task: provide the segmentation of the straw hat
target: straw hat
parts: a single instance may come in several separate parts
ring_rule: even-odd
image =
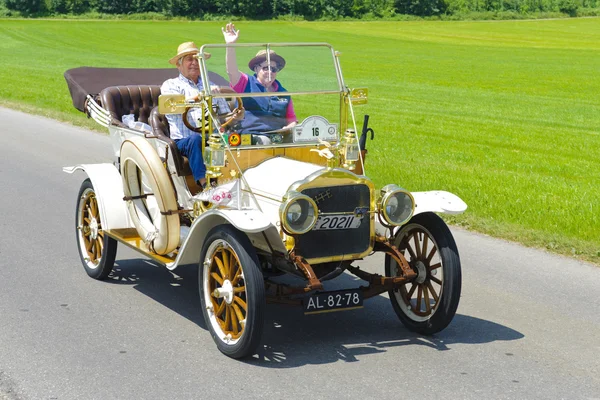
[[[184,42],[178,46],[177,55],[173,57],[168,62],[173,65],[177,65],[177,60],[182,57],[189,54],[198,54],[199,50],[197,46],[194,42]],[[207,60],[211,57],[210,53],[204,53],[204,59]]]
[[[259,50],[255,57],[250,60],[248,64],[249,68],[254,71],[255,66],[266,61],[267,59],[267,50]],[[269,56],[271,61],[273,61],[277,63],[279,70],[283,69],[286,63],[284,58],[276,54],[276,52],[272,50],[269,50],[270,55]]]

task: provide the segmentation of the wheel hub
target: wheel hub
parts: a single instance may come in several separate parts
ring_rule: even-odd
[[[422,261],[417,261],[416,265],[415,266],[417,274],[417,276],[415,280],[417,283],[421,284],[426,280],[427,274],[427,269],[425,265]]]
[[[227,304],[231,304],[233,301],[234,293],[233,286],[230,280],[226,279],[225,279],[222,286],[220,288],[216,288],[213,293],[214,297],[221,298],[225,300]]]
[[[97,239],[98,235],[99,227],[99,225],[95,217],[92,217],[90,223],[89,222],[90,235],[93,240]]]

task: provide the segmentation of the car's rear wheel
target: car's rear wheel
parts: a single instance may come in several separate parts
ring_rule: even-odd
[[[79,192],[76,210],[76,237],[80,258],[87,274],[94,279],[102,280],[107,278],[113,268],[117,249],[117,241],[104,233],[102,225],[100,211],[95,191],[90,179],[86,179],[82,184]]]
[[[453,236],[444,221],[434,213],[423,213],[415,216],[399,230],[394,239],[393,243],[405,257],[411,268],[418,274],[414,280],[403,285],[399,288],[388,292],[393,307],[399,318],[408,329],[423,334],[433,334],[446,328],[455,315],[459,302],[461,290],[461,266],[457,248]],[[386,275],[391,277],[400,275],[397,263],[387,255],[385,269]]]
[[[261,339],[264,321],[265,295],[263,277],[255,250],[246,235],[229,225],[220,225],[210,231],[202,249],[199,270],[199,290],[204,317],[213,339],[222,353],[233,358],[242,358],[253,354]]]

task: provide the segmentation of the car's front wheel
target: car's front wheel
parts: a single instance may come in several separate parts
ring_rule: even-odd
[[[102,280],[107,278],[113,268],[117,249],[117,241],[104,233],[102,225],[100,211],[95,191],[90,179],[86,179],[82,184],[79,192],[76,209],[76,238],[79,255],[86,272],[91,277],[95,279]]]
[[[261,339],[264,321],[264,311],[266,304],[263,277],[255,250],[247,236],[229,225],[218,225],[210,231],[202,249],[199,270],[199,290],[204,317],[211,334],[220,351],[231,358],[242,358],[253,354]]]
[[[403,285],[399,288],[389,292],[389,296],[396,313],[405,326],[412,331],[427,335],[436,333],[446,328],[455,315],[459,302],[461,290],[461,266],[457,248],[453,236],[444,221],[434,213],[423,213],[415,216],[399,230],[394,239],[393,243],[405,257],[410,266],[418,275],[414,280]],[[400,270],[396,262],[387,255],[385,269],[387,276],[391,277],[400,275]]]

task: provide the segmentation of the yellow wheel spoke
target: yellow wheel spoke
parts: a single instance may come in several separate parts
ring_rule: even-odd
[[[422,293],[422,289],[421,285],[418,285],[417,297],[416,306],[416,312],[420,312],[421,310]]]
[[[414,292],[417,287],[417,283],[416,285],[414,282],[410,284],[412,285],[407,295],[407,302],[411,298]]]
[[[422,249],[421,254],[425,255],[426,253],[427,255],[428,239],[429,238],[426,234],[424,237]]]
[[[411,260],[413,260],[417,258],[410,244],[411,243],[407,241],[406,244],[406,249],[409,253],[410,254]]]
[[[436,263],[436,264],[429,266],[428,270],[431,271],[440,267],[441,267],[441,263]]]
[[[230,262],[229,251],[227,248],[223,248],[221,252],[223,267],[225,271],[225,275],[222,275],[227,279],[231,276],[230,271]]]
[[[210,276],[215,280],[222,286],[224,281],[216,272],[211,272]]]
[[[431,311],[430,298],[429,300],[428,287],[425,285],[424,284],[423,290],[425,306],[426,310],[425,310],[428,315]]]
[[[234,298],[234,302],[238,303],[243,310],[246,311],[247,311],[247,305],[240,297],[236,296]]]
[[[416,255],[418,260],[419,259],[421,258],[421,248],[419,245],[419,235],[416,231],[413,235],[413,239],[415,244],[415,249],[417,253]]]
[[[427,285],[432,296],[436,304],[439,300],[439,297],[430,281],[429,282],[428,280]]]
[[[440,285],[442,285],[442,281],[441,280],[437,278],[432,276],[430,279],[432,279],[430,280]]]
[[[233,304],[233,308],[237,317],[238,320],[241,321],[244,319],[244,315],[242,311],[238,305],[234,303]]]
[[[235,312],[231,306],[228,306],[228,310],[231,320],[232,329],[235,336],[236,335],[239,333],[239,325],[236,313]]]
[[[232,277],[232,281],[238,275],[239,265],[237,261],[237,259],[234,254],[231,254],[231,257],[229,267],[229,276]]]
[[[220,272],[222,277],[225,278],[227,277],[227,271],[223,264],[222,260],[219,257],[219,255],[223,254],[221,250],[220,252],[215,253],[214,258],[213,258]]]
[[[98,250],[98,255],[100,258],[102,253],[103,247],[103,242],[102,238],[98,237],[96,240],[96,247]]]
[[[234,287],[233,289],[234,293],[244,293],[245,291],[245,286],[241,286],[239,287]]]
[[[225,325],[227,332],[229,329],[229,328],[232,324],[231,318],[231,314],[230,307],[226,307],[225,310],[225,317],[226,317],[225,321]]]
[[[224,301],[222,301],[215,310],[215,316],[219,316],[222,315],[224,309],[226,305],[226,302]]]
[[[238,267],[235,273],[234,277],[232,281],[232,285],[237,285],[242,276],[242,271],[241,266],[238,266],[240,265],[236,263],[236,264]]]
[[[93,212],[93,215],[96,216],[98,215],[98,209],[97,202],[94,197],[90,202],[91,208]]]
[[[97,245],[96,247],[94,241],[91,241],[91,250],[90,248],[91,253],[91,257],[92,261],[94,261],[98,258],[97,253]]]
[[[428,264],[432,261],[431,260],[436,253],[437,252],[437,248],[434,246],[431,251],[429,255],[428,255],[426,260],[426,264]]]

